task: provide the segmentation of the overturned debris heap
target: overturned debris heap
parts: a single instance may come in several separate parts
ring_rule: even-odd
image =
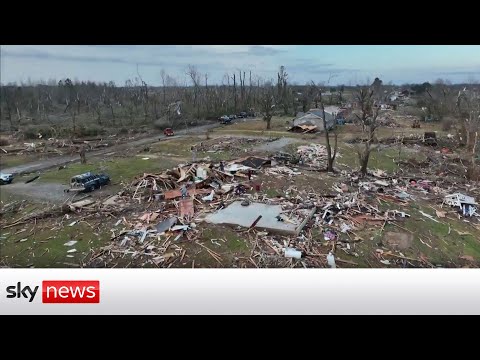
[[[363,178],[354,173],[343,171],[341,181],[333,184],[330,192],[318,192],[313,189],[299,190],[294,179],[306,171],[322,166],[325,148],[317,144],[299,147],[297,153],[302,162],[299,167],[286,154],[269,158],[250,156],[226,162],[211,163],[203,162],[183,164],[159,173],[146,173],[138,177],[117,194],[100,202],[87,197],[69,205],[70,212],[82,212],[82,217],[101,213],[114,219],[111,240],[107,246],[94,250],[85,258],[84,266],[115,266],[122,259],[137,266],[167,267],[185,265],[192,247],[208,252],[218,266],[233,266],[205,244],[207,240],[214,246],[220,246],[224,239],[204,238],[202,232],[212,224],[227,225],[245,241],[249,242],[250,256],[237,258],[238,266],[273,267],[329,267],[358,266],[357,262],[342,258],[343,252],[351,258],[365,258],[365,253],[358,243],[365,242],[372,243],[371,235],[365,235],[373,229],[379,234],[372,251],[377,266],[433,267],[426,257],[408,257],[402,252],[409,248],[413,241],[420,241],[401,223],[412,217],[425,221],[441,222],[449,210],[441,211],[442,199],[451,199],[445,203],[457,207],[458,216],[471,217],[468,221],[478,223],[478,215],[467,203],[473,206],[474,200],[461,194],[450,194],[461,189],[457,183],[441,188],[438,182],[422,178],[397,178],[379,170],[372,171]],[[280,194],[271,197],[260,189],[266,177],[282,179],[292,184]],[[437,206],[433,215],[422,210],[414,210],[411,206],[421,199],[434,201]],[[388,223],[404,231],[395,232],[384,228]],[[389,205],[388,210],[378,205]]]
[[[226,136],[203,141],[193,146],[193,149],[200,152],[215,153],[219,152],[228,151],[237,156],[243,153],[248,152],[249,148],[252,148],[257,145],[277,140],[280,138],[247,138],[239,137]]]

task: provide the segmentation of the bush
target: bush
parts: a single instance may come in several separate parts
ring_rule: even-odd
[[[123,135],[128,134],[128,132],[129,132],[127,128],[123,127],[118,131],[118,134],[122,134]]]
[[[6,146],[10,144],[9,140],[7,138],[1,137],[0,138],[0,146]]]

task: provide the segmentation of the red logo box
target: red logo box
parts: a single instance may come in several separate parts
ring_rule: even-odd
[[[100,303],[100,281],[66,281],[68,280],[62,281],[54,280],[56,281],[42,281],[42,303]]]

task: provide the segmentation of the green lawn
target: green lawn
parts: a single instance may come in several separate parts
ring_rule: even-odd
[[[48,171],[41,175],[38,181],[62,183],[68,185],[71,177],[75,175],[90,171],[97,173],[103,172],[108,174],[112,180],[112,184],[118,184],[124,181],[131,181],[134,177],[151,172],[158,172],[173,167],[179,163],[174,159],[159,157],[149,157],[148,152],[143,155],[123,158],[114,158],[109,160],[93,161],[86,164],[74,164],[68,165],[66,169]],[[144,161],[143,158],[149,158]]]
[[[42,222],[37,226],[30,224],[2,230],[0,241],[2,246],[1,257],[3,262],[11,266],[22,267],[65,267],[64,261],[77,264],[86,256],[91,248],[95,248],[106,245],[110,238],[109,232],[97,232],[90,227],[86,222],[79,222],[72,226],[67,226],[73,222],[71,220],[65,220],[63,226],[57,226],[51,222]],[[70,240],[74,240],[78,242],[72,246],[63,245]],[[66,252],[72,249],[76,249],[76,252],[70,253]]]
[[[426,160],[426,155],[420,152],[413,153],[403,148],[399,155],[398,147],[390,147],[388,148],[380,148],[372,150],[369,161],[368,166],[369,169],[380,169],[385,171],[391,173],[399,169],[398,161],[414,158],[415,160],[420,162]],[[358,157],[357,148],[363,150],[364,144],[357,144],[352,146],[348,146],[345,144],[341,144],[338,151],[342,156],[336,160],[337,164],[342,164],[354,169],[359,169],[360,166]]]
[[[25,154],[19,155],[21,154],[16,154],[18,155],[1,155],[0,158],[0,169],[5,168],[12,167],[36,161],[37,157],[31,155]]]

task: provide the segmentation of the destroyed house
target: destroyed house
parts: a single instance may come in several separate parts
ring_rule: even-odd
[[[448,205],[455,206],[461,206],[461,204],[477,205],[474,198],[469,196],[458,193],[453,193],[455,194],[448,195],[445,197],[445,201]]]
[[[464,216],[472,216],[476,213],[477,209],[475,205],[478,205],[473,197],[458,193],[456,193],[449,195],[445,196],[444,201],[447,205],[458,207],[462,212]]]
[[[316,126],[316,128],[320,131],[324,130],[323,117],[323,111],[320,109],[310,109],[306,114],[298,116],[293,120],[293,126],[312,125]],[[336,114],[332,114],[332,113],[325,110],[325,114],[327,126],[328,129],[334,128],[336,119]]]

